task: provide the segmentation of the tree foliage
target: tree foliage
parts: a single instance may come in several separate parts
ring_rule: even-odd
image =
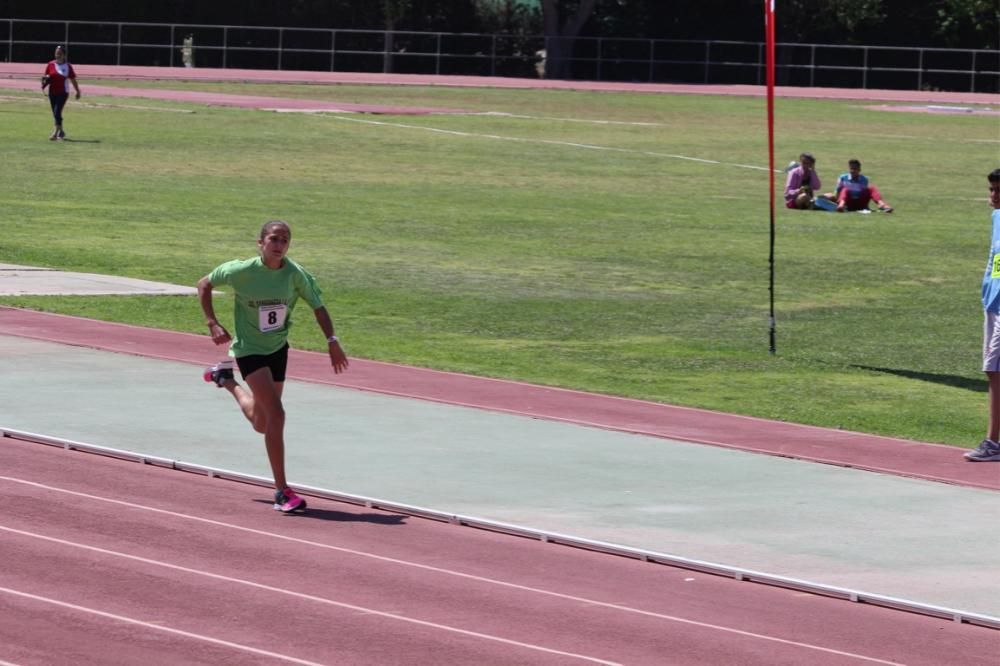
[[[936,8],[936,16],[929,22],[936,27],[935,39],[936,45],[955,48],[982,48],[997,49],[1000,36],[1000,5],[994,0],[942,0]]]
[[[487,32],[505,34],[542,34],[542,8],[539,0],[471,0],[481,25]]]
[[[564,37],[576,35],[713,40],[762,41],[763,29],[763,0],[515,0],[214,0],[210,2],[195,0],[48,0],[44,4],[22,0],[6,0],[0,9],[0,18],[120,22],[186,23],[381,30],[388,28],[413,31],[530,33]],[[993,0],[777,0],[777,39],[782,42],[990,49],[997,49],[1000,41],[1000,6]]]

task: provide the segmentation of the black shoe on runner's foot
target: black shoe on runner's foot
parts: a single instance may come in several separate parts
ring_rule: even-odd
[[[300,497],[290,488],[286,488],[282,490],[275,491],[274,509],[285,513],[300,512],[305,510],[307,506],[305,500]]]
[[[62,140],[66,138],[65,132],[63,130],[59,130],[57,134],[57,139]]]
[[[230,358],[205,369],[203,375],[203,379],[207,382],[215,383],[218,387],[222,387],[226,381],[234,378],[233,369],[233,362]]]

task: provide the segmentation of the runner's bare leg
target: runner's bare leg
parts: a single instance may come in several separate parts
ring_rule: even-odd
[[[250,412],[250,419],[257,431],[263,432],[269,461],[274,477],[276,489],[283,490],[288,486],[285,475],[284,438],[285,413],[282,403],[283,382],[274,382],[270,368],[264,367],[253,372],[244,379],[252,392]],[[239,402],[238,392],[234,390],[233,394]]]
[[[226,379],[223,384],[222,387],[228,391],[235,399],[244,415],[257,432],[264,433],[264,425],[262,417],[255,420],[254,400],[252,393],[246,390],[233,379]]]

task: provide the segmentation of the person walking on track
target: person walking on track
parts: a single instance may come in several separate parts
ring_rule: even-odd
[[[234,379],[232,358],[221,362],[205,370],[203,379],[229,391],[255,430],[263,434],[267,453],[275,484],[274,509],[287,513],[304,510],[307,503],[288,486],[285,470],[284,439],[285,413],[282,402],[289,347],[287,340],[293,310],[300,297],[311,307],[316,320],[328,342],[328,351],[333,371],[338,374],[347,370],[349,362],[337,336],[330,316],[321,299],[321,292],[314,279],[304,268],[286,256],[291,242],[291,229],[285,221],[271,220],[261,228],[257,242],[259,255],[250,259],[229,261],[220,265],[199,281],[197,286],[200,302],[212,340],[217,345],[230,343],[229,357],[233,357],[249,392]],[[217,320],[213,305],[213,287],[231,286],[235,297],[234,336]]]

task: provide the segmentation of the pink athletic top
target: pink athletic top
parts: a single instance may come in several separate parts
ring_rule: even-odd
[[[786,202],[795,198],[798,190],[803,185],[804,173],[802,167],[798,166],[789,172],[784,195]],[[809,185],[814,192],[819,191],[821,186],[820,180],[816,171],[811,170],[809,180]]]

